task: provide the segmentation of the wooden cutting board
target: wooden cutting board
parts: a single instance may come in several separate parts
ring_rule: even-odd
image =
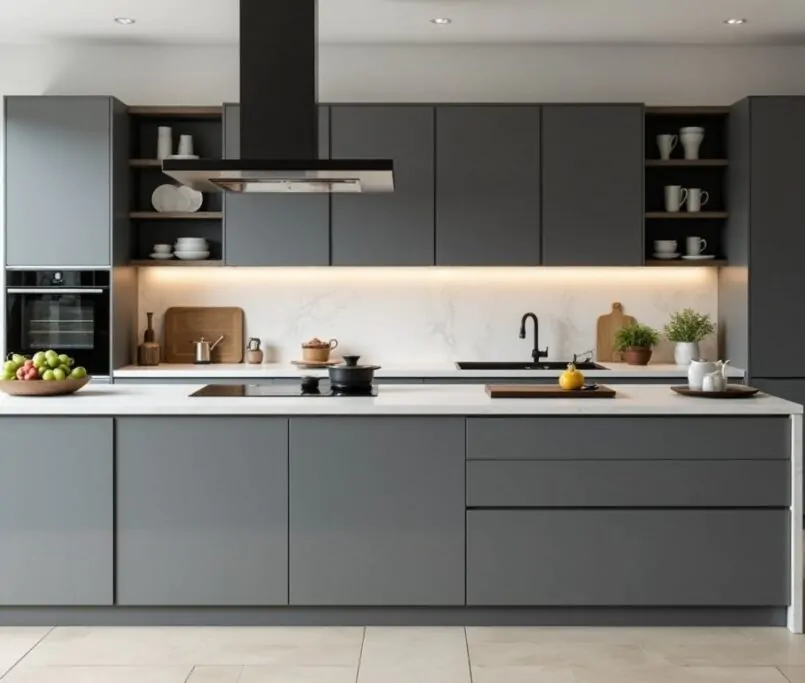
[[[212,352],[212,363],[239,363],[243,361],[244,347],[244,313],[242,309],[234,307],[172,307],[165,312],[164,328],[165,363],[194,363],[194,348],[192,342],[204,337],[212,342],[224,334],[224,338]]]
[[[505,385],[486,385],[486,392],[493,398],[576,398],[583,399],[606,398],[614,398],[617,391],[599,384],[595,390],[565,390],[556,385],[503,384]]]
[[[613,302],[611,313],[600,316],[597,321],[596,342],[596,360],[600,362],[622,362],[622,354],[615,350],[615,336],[618,330],[629,325],[636,323],[636,318],[624,314],[621,302]]]

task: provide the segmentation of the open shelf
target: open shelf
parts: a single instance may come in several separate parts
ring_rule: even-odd
[[[682,211],[678,212],[669,212],[657,211],[655,212],[647,212],[645,216],[648,219],[679,220],[712,220],[717,219],[722,220],[728,218],[728,212],[716,211],[686,212]]]
[[[660,160],[662,159],[646,159],[644,164],[648,167],[725,167],[729,164],[727,159],[698,159],[694,160],[678,159]]]
[[[140,267],[219,267],[224,265],[223,260],[185,260],[175,259],[167,260],[145,259],[131,260],[130,265]]]
[[[132,106],[128,108],[129,115],[134,116],[160,118],[222,118],[224,109],[220,106]]]
[[[671,260],[657,259],[646,259],[645,265],[652,267],[718,267],[727,266],[727,259],[720,259],[719,258],[706,260],[693,260],[675,259]]]
[[[722,116],[726,117],[729,114],[730,108],[725,106],[670,106],[666,107],[658,106],[644,108],[647,116]]]
[[[130,218],[134,220],[210,220],[223,218],[223,213],[215,211],[181,212],[136,211],[130,213]]]

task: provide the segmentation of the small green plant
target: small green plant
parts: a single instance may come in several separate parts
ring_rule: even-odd
[[[711,322],[709,314],[701,314],[689,308],[687,308],[673,314],[664,329],[665,335],[670,342],[701,342],[705,337],[714,332],[715,328],[714,324]]]
[[[659,341],[660,337],[658,332],[649,326],[635,323],[617,331],[615,338],[615,345],[617,350],[622,351],[630,347],[647,348],[652,349]]]

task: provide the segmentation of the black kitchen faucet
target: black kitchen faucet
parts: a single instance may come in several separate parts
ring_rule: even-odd
[[[539,362],[540,359],[548,357],[549,349],[547,348],[543,351],[539,349],[539,322],[537,317],[532,311],[524,314],[521,320],[521,325],[519,335],[521,339],[526,339],[526,322],[529,318],[533,320],[534,326],[534,343],[532,353],[532,358],[534,362]]]

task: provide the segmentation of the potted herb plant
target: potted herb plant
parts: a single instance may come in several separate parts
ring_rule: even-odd
[[[647,365],[652,355],[653,349],[659,341],[659,333],[649,326],[635,323],[619,329],[615,337],[615,346],[617,350],[621,351],[627,364],[634,365]]]
[[[690,308],[686,308],[673,314],[664,329],[665,335],[668,340],[675,343],[674,358],[677,365],[690,365],[691,361],[700,358],[699,344],[705,337],[714,332],[716,326],[711,322],[709,314],[700,314]]]

